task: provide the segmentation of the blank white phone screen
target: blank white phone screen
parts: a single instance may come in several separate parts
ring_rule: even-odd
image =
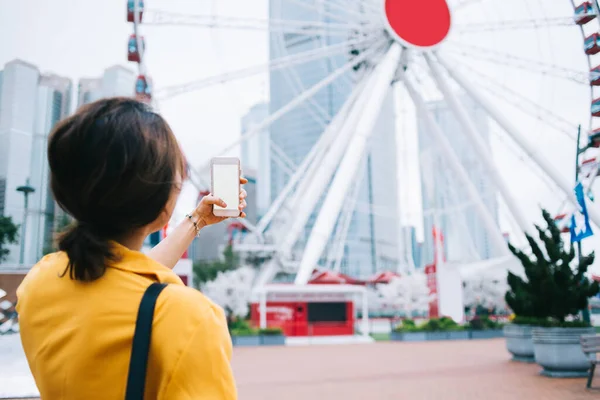
[[[213,187],[215,196],[224,200],[227,205],[226,210],[237,210],[239,205],[239,179],[238,164],[213,164]],[[215,209],[225,209],[216,205],[215,205]]]

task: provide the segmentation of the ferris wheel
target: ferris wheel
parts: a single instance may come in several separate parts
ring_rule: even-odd
[[[127,19],[134,28],[128,44],[128,59],[140,66],[135,95],[146,102],[167,102],[176,96],[268,73],[292,91],[286,102],[272,107],[265,119],[214,156],[226,154],[276,124],[299,108],[305,109],[322,131],[305,155],[295,161],[272,142],[271,151],[280,155],[282,169],[286,169],[284,186],[272,196],[272,204],[256,225],[243,222],[249,234],[239,248],[249,252],[264,252],[274,255],[262,270],[259,282],[266,283],[279,271],[293,272],[297,284],[307,283],[315,267],[324,264],[338,269],[353,212],[364,206],[372,213],[386,213],[361,201],[356,183],[361,179],[363,161],[373,142],[373,135],[383,108],[403,103],[413,108],[429,147],[429,162],[421,161],[422,174],[436,177],[433,184],[445,187],[441,204],[435,204],[433,215],[463,215],[474,212],[487,233],[496,258],[507,257],[506,240],[494,214],[486,204],[486,196],[498,197],[507,218],[521,232],[529,232],[533,224],[525,203],[540,204],[558,209],[557,220],[565,220],[577,208],[571,164],[576,153],[579,178],[590,197],[599,166],[600,118],[600,14],[597,1],[557,1],[550,5],[542,0],[419,0],[270,0],[269,15],[262,18],[237,15],[235,8],[214,4],[204,15],[170,10],[170,2],[127,1]],[[152,65],[147,66],[146,45],[141,30],[176,30],[184,26],[243,35],[250,30],[268,33],[270,50],[278,55],[262,64],[231,70],[172,86],[153,88],[151,82]],[[483,194],[465,166],[462,151],[470,154],[491,189]],[[207,163],[193,167],[191,180],[199,191],[206,190]],[[481,136],[481,123],[473,117],[472,106],[482,111],[490,122],[493,142]],[[431,104],[442,103],[458,127],[450,133]],[[326,90],[345,93],[341,102],[326,105],[317,99]],[[303,65],[318,62],[326,73],[307,79]],[[469,246],[469,225],[464,223],[453,233]],[[588,208],[591,221],[600,227],[600,211],[591,201]],[[534,180],[544,191],[541,199],[521,193],[531,189]],[[459,130],[467,145],[458,151],[453,139]],[[497,162],[499,149],[509,155],[506,163]]]

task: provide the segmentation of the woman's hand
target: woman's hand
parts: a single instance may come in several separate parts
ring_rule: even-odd
[[[213,206],[216,205],[222,207],[227,207],[226,203],[221,199],[210,194],[203,197],[193,214],[201,228],[210,225],[219,223],[231,217],[221,217],[213,215]],[[247,193],[242,187],[239,196],[239,203],[238,207],[240,211],[239,217],[243,218],[247,215],[243,211],[246,206],[246,201]],[[243,185],[249,181],[241,176],[239,184]]]

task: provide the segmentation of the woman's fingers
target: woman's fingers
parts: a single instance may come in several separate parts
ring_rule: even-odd
[[[245,200],[242,200],[239,205],[239,209],[240,211],[244,209],[245,207],[246,209],[247,204]]]
[[[248,180],[246,178],[242,177],[240,177],[240,184],[244,184],[248,183]]]
[[[241,189],[239,197],[241,201],[247,197],[247,192],[245,191],[247,190]]]
[[[203,197],[202,201],[210,205],[217,205],[226,209],[227,205],[222,199],[216,197],[211,194],[210,194]]]

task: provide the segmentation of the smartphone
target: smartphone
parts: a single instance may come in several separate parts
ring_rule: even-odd
[[[215,216],[228,217],[238,217],[240,214],[239,206],[240,180],[241,171],[239,159],[234,157],[217,157],[211,159],[211,191],[213,195],[221,199],[227,204],[226,208],[215,205],[213,207],[213,213]]]

